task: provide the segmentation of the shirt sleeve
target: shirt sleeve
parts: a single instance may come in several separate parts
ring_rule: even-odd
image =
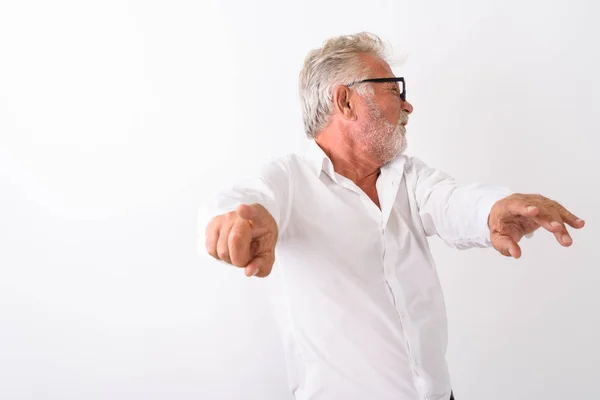
[[[476,247],[487,247],[491,246],[488,218],[492,206],[499,200],[513,193],[509,188],[503,186],[475,183],[469,184],[458,183],[454,178],[441,171],[427,165],[418,158],[412,158],[412,167],[416,175],[415,194],[421,220],[425,231],[428,236],[437,235],[449,246],[461,249]]]
[[[289,192],[291,188],[289,182],[286,164],[283,159],[278,159],[263,166],[257,176],[239,179],[236,183],[213,194],[206,203],[201,205],[198,212],[198,235],[197,250],[200,255],[208,254],[205,247],[206,229],[211,219],[217,216],[235,210],[239,204],[250,204],[257,203],[262,205],[271,215],[275,220],[281,235],[289,209],[287,205],[291,197]]]

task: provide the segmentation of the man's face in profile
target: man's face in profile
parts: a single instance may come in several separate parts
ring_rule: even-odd
[[[361,83],[372,85],[373,93],[371,97],[364,97],[358,104],[357,111],[358,117],[349,131],[353,140],[363,144],[368,151],[384,163],[389,161],[406,150],[406,126],[409,114],[413,111],[412,105],[400,98],[399,82],[382,82],[380,83]],[[385,61],[365,54],[363,59],[371,72],[369,78],[385,78],[394,76],[389,65]]]

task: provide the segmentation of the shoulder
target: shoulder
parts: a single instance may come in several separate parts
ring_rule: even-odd
[[[281,190],[290,190],[293,183],[303,179],[302,178],[310,168],[310,164],[302,155],[295,153],[289,153],[268,158],[259,163],[257,173],[252,174],[274,188]]]
[[[263,161],[259,163],[258,168],[258,175],[267,179],[272,178],[274,179],[288,177],[290,173],[293,169],[293,165],[298,162],[294,159],[296,155],[292,153],[293,154],[287,154],[270,157]]]
[[[289,178],[294,179],[297,175],[301,175],[308,171],[312,170],[314,166],[314,161],[304,155],[296,153],[288,153],[283,155],[272,157],[262,162],[259,169],[259,175],[268,179],[271,178],[276,179]]]
[[[413,174],[417,174],[424,169],[430,168],[424,161],[417,157],[409,155],[403,154],[398,156],[390,162],[391,166],[399,170],[399,172],[410,175]]]

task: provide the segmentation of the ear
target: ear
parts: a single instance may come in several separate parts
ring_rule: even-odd
[[[333,94],[333,100],[334,114],[338,114],[344,118],[350,120],[355,120],[357,116],[356,113],[356,102],[357,98],[354,92],[353,92],[347,87],[343,85],[338,85],[340,86],[335,87]]]

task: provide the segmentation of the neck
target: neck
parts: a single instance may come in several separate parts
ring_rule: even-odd
[[[371,186],[375,186],[380,171],[380,167],[384,164],[379,160],[375,159],[362,144],[349,139],[349,135],[345,135],[340,131],[324,130],[318,136],[315,141],[330,159],[333,165],[335,172],[351,180],[358,186],[362,188]]]

